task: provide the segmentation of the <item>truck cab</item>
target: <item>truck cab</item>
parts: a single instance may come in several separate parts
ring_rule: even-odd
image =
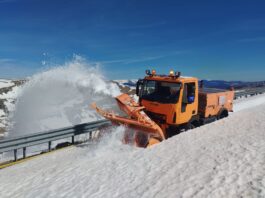
[[[136,145],[142,147],[147,147],[153,145],[181,132],[191,129],[215,120],[227,117],[229,112],[233,111],[233,106],[234,90],[211,89],[198,86],[198,79],[193,77],[182,77],[179,72],[170,71],[169,75],[157,75],[155,70],[151,71],[147,69],[145,79],[141,79],[137,82],[136,93],[139,97],[139,101],[137,102],[131,97],[128,94],[124,93],[116,97],[115,98],[119,107],[127,116],[122,116],[118,114],[101,109],[94,103],[90,106],[95,109],[98,113],[115,124],[121,124],[126,126],[126,131],[124,138],[125,143],[133,142]]]
[[[191,77],[181,77],[179,72],[170,71],[170,73],[168,76],[164,75],[156,75],[154,70],[151,72],[147,71],[145,78],[138,81],[137,84],[136,93],[139,97],[139,104],[145,107],[145,113],[153,120],[161,126],[165,130],[169,128],[185,125],[191,121],[198,113],[198,79]]]
[[[215,89],[199,87],[198,79],[193,77],[182,77],[179,72],[170,71],[169,75],[157,75],[154,70],[151,72],[147,69],[145,79],[140,79],[137,83],[136,93],[139,97],[139,105],[145,107],[144,112],[162,128],[166,135],[168,137],[183,130],[187,130],[228,116],[228,112],[233,112],[233,106],[234,90],[227,90]]]

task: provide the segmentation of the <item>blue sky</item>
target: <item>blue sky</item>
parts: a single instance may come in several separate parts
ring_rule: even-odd
[[[52,64],[61,64],[72,58],[74,53],[80,55],[90,61],[101,63],[106,75],[110,79],[138,78],[143,76],[146,68],[156,69],[161,73],[168,73],[169,69],[179,70],[185,75],[208,79],[241,80],[248,81],[265,80],[265,0],[242,0],[238,1],[214,0],[161,1],[153,0],[97,0],[93,1],[77,0],[0,0],[0,77],[15,78],[20,78],[39,71],[43,68],[42,61]]]

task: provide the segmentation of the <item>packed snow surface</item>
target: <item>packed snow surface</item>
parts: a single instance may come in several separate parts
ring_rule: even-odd
[[[36,158],[21,164],[0,170],[0,197],[103,197],[231,197],[265,197],[265,148],[264,144],[265,138],[265,96],[261,95],[263,103],[255,107],[249,108],[233,113],[229,117],[173,137],[148,149],[135,148],[121,143],[123,127],[113,128],[114,132],[107,136],[99,143],[91,143],[69,148]],[[241,103],[237,103],[238,109]]]
[[[234,109],[233,107],[234,112],[237,112],[245,109],[254,107],[258,105],[264,104],[265,102],[265,94],[263,93],[262,95],[258,95],[246,98],[240,98],[234,101]]]

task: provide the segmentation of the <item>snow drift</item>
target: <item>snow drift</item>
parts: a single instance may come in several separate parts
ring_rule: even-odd
[[[111,98],[119,94],[119,89],[115,84],[109,83],[103,77],[97,65],[90,64],[82,58],[78,56],[75,56],[74,60],[70,61],[61,66],[58,66],[32,76],[28,82],[23,86],[21,92],[18,97],[14,112],[11,116],[11,120],[13,125],[10,129],[10,134],[13,136],[25,134],[74,125],[99,119],[99,117],[94,110],[90,109],[89,105],[95,101],[102,106],[109,107],[113,104],[114,100]]]

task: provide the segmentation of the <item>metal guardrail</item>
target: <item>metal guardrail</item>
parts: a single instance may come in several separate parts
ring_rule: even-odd
[[[245,90],[241,92],[236,92],[235,95],[234,99],[238,99],[238,98],[251,96],[260,94],[265,93],[265,87],[258,87],[256,88],[252,88]]]
[[[48,151],[51,151],[51,142],[53,141],[67,138],[72,137],[72,144],[76,143],[74,137],[81,134],[90,133],[90,139],[92,136],[92,132],[97,130],[101,128],[109,126],[111,124],[110,121],[106,120],[101,120],[99,121],[98,121],[87,123],[76,125],[72,127],[68,127],[55,130],[52,130],[44,132],[36,133],[28,135],[16,137],[8,138],[1,140],[0,141],[0,153],[1,153],[14,150],[14,159],[16,162],[17,158],[17,153],[18,149],[23,149],[23,158],[26,158],[26,148],[32,146],[48,143]]]

